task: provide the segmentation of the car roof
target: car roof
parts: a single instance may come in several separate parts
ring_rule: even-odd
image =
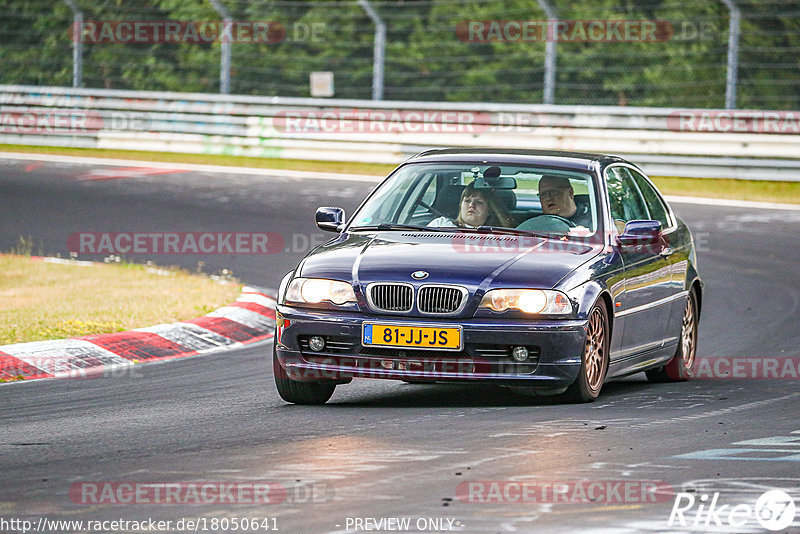
[[[477,161],[489,163],[523,164],[534,165],[556,166],[580,170],[592,170],[597,162],[601,169],[614,162],[630,163],[622,158],[610,155],[565,151],[487,148],[476,147],[474,148],[453,148],[429,150],[419,153],[409,159],[404,163],[431,162],[452,162]]]

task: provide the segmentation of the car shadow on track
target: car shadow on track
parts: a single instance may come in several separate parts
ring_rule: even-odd
[[[562,400],[560,396],[536,396],[528,394],[521,394],[511,390],[492,385],[444,384],[398,384],[388,389],[383,389],[379,392],[348,391],[348,386],[340,387],[326,406],[333,408],[364,407],[387,408],[430,407],[497,407],[520,406],[542,406],[571,405]],[[645,393],[654,386],[643,379],[635,379],[606,383],[597,402],[619,399],[627,395]],[[583,405],[591,408],[592,403]]]

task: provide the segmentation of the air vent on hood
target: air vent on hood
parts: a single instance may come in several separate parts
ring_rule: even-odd
[[[456,233],[451,234],[443,233],[402,233],[401,237],[428,238],[443,238],[461,240],[475,240],[498,241],[517,241],[520,237],[527,238],[529,236],[490,235],[484,234],[478,234]]]

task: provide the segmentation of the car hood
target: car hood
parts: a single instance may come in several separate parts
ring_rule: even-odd
[[[570,272],[596,255],[603,247],[567,241],[534,237],[492,234],[422,232],[401,232],[396,231],[365,234],[343,234],[335,240],[313,250],[299,266],[297,276],[318,277],[349,281],[362,288],[371,282],[382,281],[399,281],[417,284],[428,283],[458,284],[467,287],[471,293],[478,289],[485,290],[496,287],[527,287],[552,288]],[[411,274],[421,270],[428,274],[423,280],[415,281]]]

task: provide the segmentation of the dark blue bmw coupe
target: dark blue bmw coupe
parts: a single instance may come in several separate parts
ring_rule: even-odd
[[[577,153],[487,149],[428,150],[404,162],[373,190],[347,222],[341,208],[318,208],[316,225],[338,236],[311,251],[280,283],[273,365],[276,387],[283,400],[299,404],[325,404],[337,385],[349,383],[354,377],[392,379],[410,382],[486,382],[540,394],[556,394],[573,403],[595,400],[606,380],[645,371],[652,381],[685,380],[691,376],[695,358],[703,284],[698,274],[692,234],[641,170],[620,157]]]

